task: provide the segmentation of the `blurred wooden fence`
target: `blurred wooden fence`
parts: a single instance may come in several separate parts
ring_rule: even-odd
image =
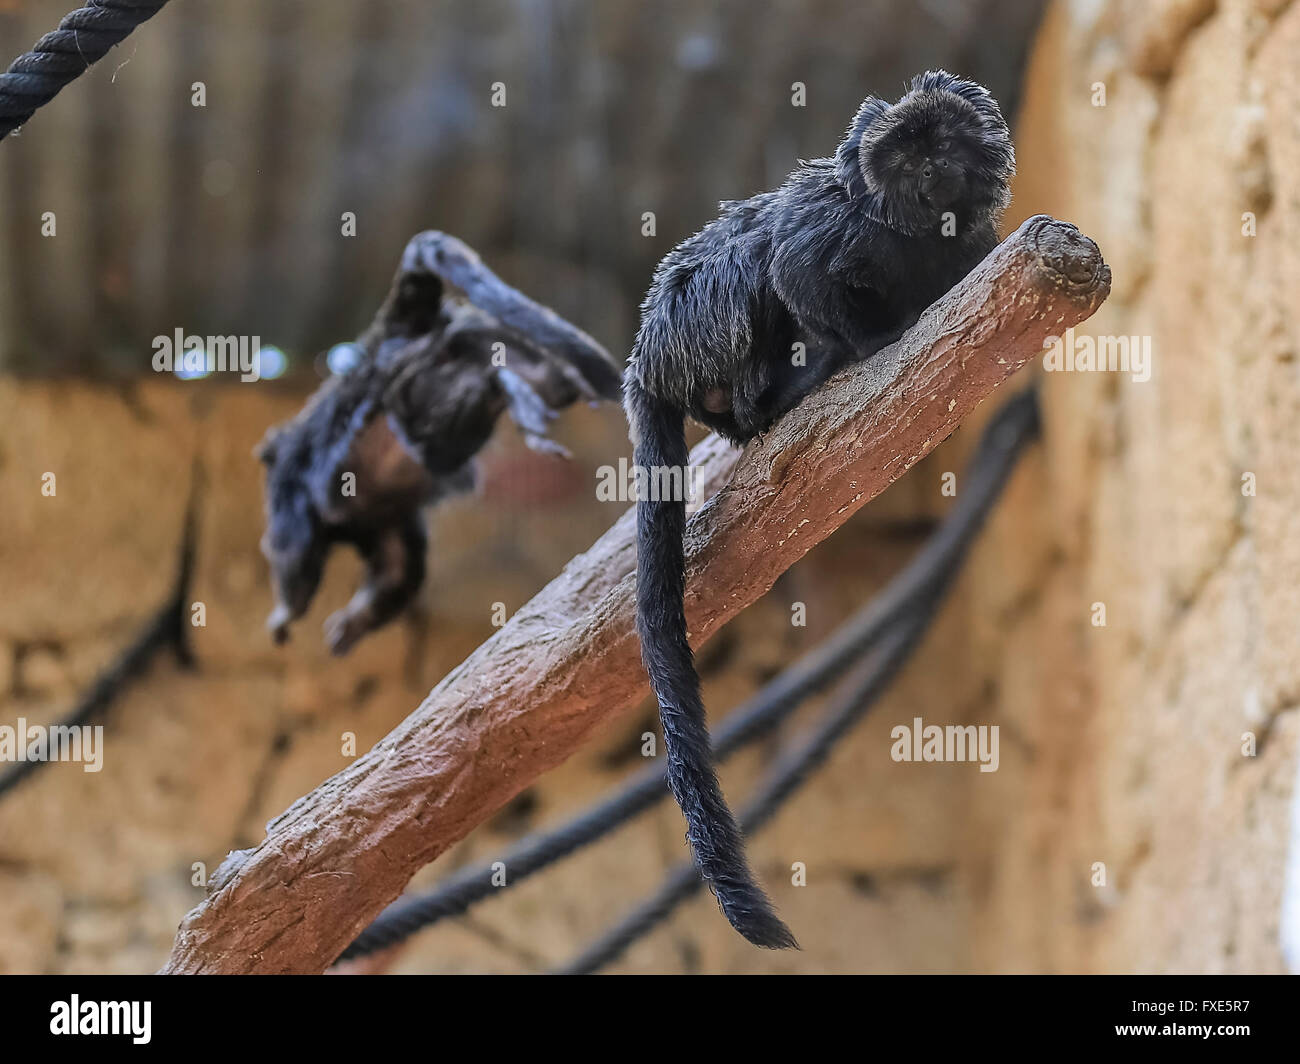
[[[129,375],[148,370],[153,336],[172,333],[251,334],[287,349],[299,370],[324,346],[355,334],[378,304],[405,239],[420,228],[440,227],[468,239],[506,278],[560,309],[622,354],[634,331],[636,308],[657,257],[710,216],[717,200],[744,196],[781,179],[797,157],[828,153],[867,90],[896,96],[908,74],[940,64],[982,79],[1008,104],[1040,0],[664,0],[176,0],[0,147],[0,367],[26,372],[83,371]],[[0,0],[0,50],[6,63],[54,25],[76,0]],[[807,106],[791,106],[792,83],[807,85]],[[657,234],[642,236],[642,214],[655,212]],[[492,106],[493,83],[505,84],[506,107]],[[342,214],[356,214],[356,236],[343,236]],[[56,236],[41,235],[47,211],[53,214]],[[192,103],[197,82],[206,94],[206,107]]]

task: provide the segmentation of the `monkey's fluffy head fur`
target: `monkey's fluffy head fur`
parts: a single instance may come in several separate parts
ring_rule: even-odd
[[[1006,121],[992,95],[980,85],[938,69],[915,77],[908,92],[893,105],[871,96],[864,101],[836,155],[836,173],[855,198],[864,197],[870,214],[891,228],[913,235],[936,231],[950,210],[964,226],[981,214],[997,215],[1010,200],[1009,180],[1015,171],[1014,151]]]

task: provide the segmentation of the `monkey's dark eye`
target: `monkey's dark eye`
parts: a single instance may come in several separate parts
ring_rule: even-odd
[[[938,143],[937,148],[939,152],[947,152],[951,147],[951,139],[946,138]]]

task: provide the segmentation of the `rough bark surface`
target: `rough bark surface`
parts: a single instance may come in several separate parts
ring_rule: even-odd
[[[231,855],[214,876],[208,898],[184,918],[164,973],[320,973],[415,874],[541,774],[574,753],[596,728],[646,694],[633,619],[634,525],[629,512],[433,689],[417,710],[372,749],[270,822],[261,845]],[[834,379],[741,453],[711,436],[692,453],[704,503],[687,530],[687,613],[695,645],[766,592],[779,575],[940,443],[983,399],[1042,350],[1044,339],[1090,317],[1109,293],[1110,273],[1095,244],[1069,225],[1040,215],[1026,222],[894,346]]]

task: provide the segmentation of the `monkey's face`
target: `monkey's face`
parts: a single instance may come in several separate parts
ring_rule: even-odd
[[[404,324],[403,334],[409,336],[425,335],[434,329],[440,310],[444,289],[441,279],[431,273],[409,273],[402,277],[396,286],[396,296],[391,318]]]
[[[964,224],[976,210],[1000,210],[1009,199],[1009,179],[1014,170],[1014,156],[1009,133],[995,102],[982,88],[945,74],[946,82],[938,82],[933,75],[924,75],[909,94],[884,112],[863,134],[858,157],[868,188],[875,193],[887,221],[915,234],[939,228],[950,213]]]

